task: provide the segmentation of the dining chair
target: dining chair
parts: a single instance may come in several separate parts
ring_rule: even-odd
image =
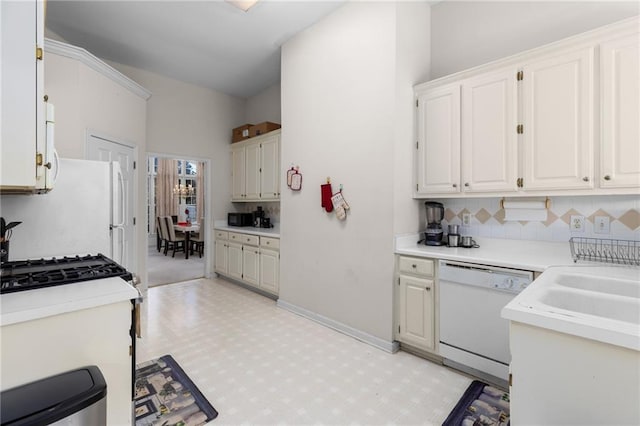
[[[162,248],[166,245],[166,236],[164,232],[163,234],[162,228],[162,224],[163,220],[159,215],[156,219],[156,224],[157,246],[157,251],[160,252]]]
[[[175,256],[176,251],[180,251],[185,252],[185,239],[176,236],[176,233],[173,227],[173,224],[170,216],[166,216],[165,219],[166,228],[168,232],[168,237],[167,242],[165,246],[165,256],[169,249],[173,249],[172,257],[176,257]]]
[[[201,218],[200,223],[200,228],[199,232],[191,236],[190,241],[191,246],[190,249],[192,255],[194,250],[197,250],[200,258],[202,257],[204,246],[205,225],[204,218]]]
[[[160,229],[160,234],[162,241],[163,239],[164,247],[164,253],[166,257],[167,253],[169,245],[168,243],[169,239],[169,234],[168,232],[166,216],[160,216],[158,218]]]

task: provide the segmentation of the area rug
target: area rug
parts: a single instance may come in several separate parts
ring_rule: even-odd
[[[171,355],[165,355],[157,359],[138,364],[136,368],[135,387],[135,426],[160,425],[168,425],[191,426],[202,425],[216,418],[219,414],[203,395]]]
[[[503,391],[480,381],[475,380],[470,385],[462,396],[457,404],[444,422],[442,426],[471,426],[475,425],[500,426],[504,426],[509,425],[510,419],[510,406],[509,393]]]

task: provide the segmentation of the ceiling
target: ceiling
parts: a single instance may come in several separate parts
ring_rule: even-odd
[[[256,95],[268,87],[280,81],[280,49],[282,44],[295,34],[308,27],[344,4],[345,0],[261,0],[246,13],[223,0],[195,1],[100,1],[96,0],[68,1],[50,0],[47,4],[46,26],[69,43],[84,48],[98,57],[149,71],[239,97],[246,98]]]

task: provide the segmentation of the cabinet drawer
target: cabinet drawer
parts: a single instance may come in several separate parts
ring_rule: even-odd
[[[215,230],[215,239],[218,240],[228,240],[229,234],[229,232],[227,231]]]
[[[433,276],[434,274],[434,261],[430,259],[424,259],[409,257],[402,257],[402,255],[399,259],[399,271],[402,273],[409,273],[418,275]]]
[[[241,241],[243,245],[245,245],[258,246],[260,241],[260,237],[256,235],[241,234]]]
[[[262,237],[260,240],[260,246],[266,248],[274,249],[275,250],[279,250],[279,244],[280,240],[276,238]]]

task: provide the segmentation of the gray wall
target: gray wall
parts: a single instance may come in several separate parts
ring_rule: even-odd
[[[492,61],[633,16],[640,14],[640,1],[612,2],[503,1],[497,2],[467,1],[443,1],[432,6],[431,21],[431,58],[432,62],[431,77],[433,79]]]

